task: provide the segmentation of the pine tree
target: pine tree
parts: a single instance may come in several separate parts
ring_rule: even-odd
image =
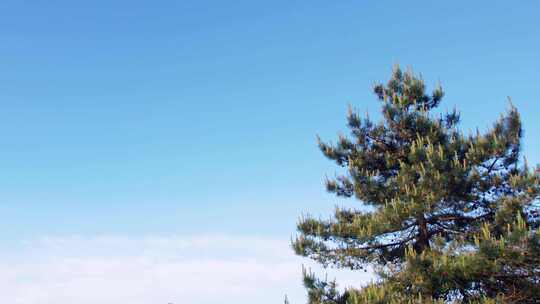
[[[319,141],[319,147],[325,156],[343,168],[344,174],[326,181],[327,190],[341,197],[354,197],[367,208],[336,208],[334,216],[326,220],[305,215],[298,223],[298,235],[292,243],[296,254],[308,257],[326,266],[359,270],[369,266],[376,270],[377,280],[362,288],[339,291],[335,282],[317,279],[314,274],[305,271],[304,280],[310,304],[403,303],[538,303],[540,296],[540,248],[539,209],[540,178],[539,169],[531,170],[521,158],[522,128],[518,111],[513,106],[485,133],[464,134],[458,127],[460,116],[456,110],[444,113],[436,112],[444,94],[439,85],[428,95],[422,79],[409,70],[404,72],[396,66],[388,83],[376,85],[373,90],[381,104],[383,120],[376,123],[350,109],[347,118],[350,137],[340,136],[334,144]]]

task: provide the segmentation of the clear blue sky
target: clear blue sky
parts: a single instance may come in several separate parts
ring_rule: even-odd
[[[538,84],[540,80],[540,27],[538,21],[539,3],[534,1],[405,1],[202,1],[2,1],[0,5],[0,238],[10,240],[49,235],[125,235],[213,233],[231,233],[288,239],[294,231],[294,223],[302,211],[325,214],[339,201],[324,192],[322,181],[324,174],[334,175],[335,169],[316,149],[315,134],[331,140],[342,130],[348,103],[377,117],[378,105],[371,92],[373,82],[387,80],[392,64],[399,63],[422,73],[429,86],[440,80],[447,93],[443,107],[461,109],[464,129],[486,128],[507,108],[506,96],[510,96],[523,115],[525,152],[531,162],[540,163]]]

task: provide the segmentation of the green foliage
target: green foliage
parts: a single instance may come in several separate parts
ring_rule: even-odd
[[[298,224],[299,234],[292,243],[296,254],[308,257],[326,266],[360,269],[370,265],[376,268],[379,279],[366,287],[339,292],[335,283],[317,279],[313,274],[304,272],[309,304],[407,303],[535,303],[540,297],[540,254],[539,205],[540,181],[539,170],[531,171],[525,162],[520,163],[522,129],[518,112],[513,106],[485,133],[464,134],[458,127],[460,116],[456,110],[442,114],[434,112],[445,94],[439,85],[431,94],[427,94],[423,80],[409,71],[403,72],[396,66],[387,85],[375,85],[374,92],[381,104],[383,120],[377,123],[350,110],[347,116],[350,137],[340,136],[334,145],[319,140],[319,146],[324,155],[347,172],[326,182],[327,190],[339,196],[352,197],[371,207],[371,211],[337,208],[333,217],[326,219],[303,217]]]

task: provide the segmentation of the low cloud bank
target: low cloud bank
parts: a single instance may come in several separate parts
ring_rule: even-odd
[[[322,271],[305,260],[294,256],[286,240],[238,236],[141,237],[133,238],[111,236],[87,237],[48,237],[24,242],[3,252],[0,257],[0,303],[25,304],[111,304],[126,303],[133,304],[188,303],[199,304],[222,303],[282,303],[284,294],[288,294],[292,303],[305,303],[305,292],[301,284],[301,264],[307,265],[317,271]],[[370,280],[370,274],[331,271],[329,277],[336,276],[347,285],[358,285]]]

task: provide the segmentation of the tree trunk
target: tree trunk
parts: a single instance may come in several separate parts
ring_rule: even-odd
[[[423,214],[420,214],[417,218],[417,222],[419,230],[418,233],[417,240],[415,244],[415,250],[419,253],[423,252],[426,249],[430,248],[429,240],[430,238],[429,231],[427,226],[427,222]]]

